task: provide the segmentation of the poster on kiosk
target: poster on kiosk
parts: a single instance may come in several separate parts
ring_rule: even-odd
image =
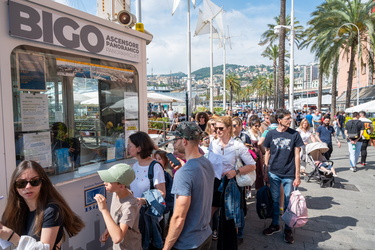
[[[95,194],[101,194],[108,198],[107,204],[110,204],[112,195],[107,194],[105,187],[96,171],[109,168],[118,162],[131,164],[135,161],[127,158],[126,149],[128,136],[138,130],[147,131],[147,104],[147,100],[146,57],[146,45],[152,41],[152,35],[98,17],[49,0],[0,0],[0,46],[1,50],[0,67],[0,195],[0,216],[4,211],[11,184],[11,176],[16,166],[24,160],[33,160],[40,164],[54,185],[72,209],[85,223],[84,229],[77,235],[71,238],[66,237],[61,249],[110,249],[112,242],[100,243],[99,238],[105,229],[104,221],[94,198]]]

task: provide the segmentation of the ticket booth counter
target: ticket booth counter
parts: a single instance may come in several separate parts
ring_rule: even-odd
[[[104,228],[104,223],[92,197],[97,193],[105,194],[105,189],[96,172],[120,162],[133,163],[126,155],[127,136],[139,130],[147,131],[146,45],[152,40],[151,36],[48,0],[0,0],[1,35],[0,44],[1,55],[0,60],[0,195],[5,197],[0,202],[0,214],[4,209],[12,172],[17,164],[23,160],[33,160],[40,163],[71,207],[86,223],[85,229],[77,236],[66,240],[62,248],[77,249],[106,249],[109,245],[100,244],[98,239]]]

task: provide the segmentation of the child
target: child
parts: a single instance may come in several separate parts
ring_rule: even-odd
[[[204,153],[204,155],[207,159],[208,155],[208,148],[210,144],[210,137],[208,133],[206,132],[202,132],[201,136],[202,138],[200,143],[200,147],[203,151]]]
[[[327,175],[329,175],[331,172],[334,177],[338,177],[338,176],[335,171],[334,167],[330,165],[323,162],[317,161],[315,161],[316,166],[319,166],[319,170],[320,170],[326,174]]]
[[[167,153],[166,151],[162,150],[156,150],[153,155],[153,158],[161,164],[164,170],[170,174],[173,178],[174,172],[171,166],[170,165],[169,160],[166,155]]]
[[[109,212],[106,203],[106,199],[102,194],[98,194],[93,198],[97,201],[99,210],[102,214],[107,228],[101,236],[99,240],[104,243],[106,242],[109,236],[112,238],[113,244],[113,249],[129,249],[142,250],[142,241],[138,226],[139,218],[139,209],[137,200],[128,188],[135,178],[135,174],[133,170],[129,165],[121,163],[113,166],[110,169],[98,171],[99,176],[104,183],[107,191],[113,193],[110,210]]]

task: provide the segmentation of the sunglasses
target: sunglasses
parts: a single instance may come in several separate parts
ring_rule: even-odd
[[[16,188],[21,189],[25,188],[29,182],[31,186],[35,187],[41,185],[42,181],[42,179],[40,178],[35,178],[37,179],[33,179],[29,181],[28,181],[24,179],[20,179],[16,181],[15,182],[14,184]]]
[[[202,140],[207,141],[211,139],[208,137],[206,138],[205,138]]]
[[[254,127],[260,127],[260,125],[254,125]]]
[[[215,127],[215,130],[218,130],[223,131],[224,129],[224,127]]]
[[[198,117],[201,119],[206,117],[201,116],[203,117]]]

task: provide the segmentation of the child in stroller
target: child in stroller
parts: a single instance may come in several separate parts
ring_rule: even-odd
[[[306,145],[306,158],[307,164],[313,168],[313,171],[308,174],[305,179],[308,183],[312,179],[316,180],[320,185],[322,187],[328,186],[332,187],[334,184],[334,176],[337,176],[334,168],[333,167],[333,161],[327,161],[325,157],[324,158],[324,153],[328,151],[329,149],[326,143],[320,142],[314,142]]]
[[[314,162],[316,166],[318,166],[320,171],[324,172],[325,175],[330,175],[331,173],[334,177],[338,177],[338,175],[337,175],[333,166],[333,165],[327,163],[327,162],[316,161]]]

